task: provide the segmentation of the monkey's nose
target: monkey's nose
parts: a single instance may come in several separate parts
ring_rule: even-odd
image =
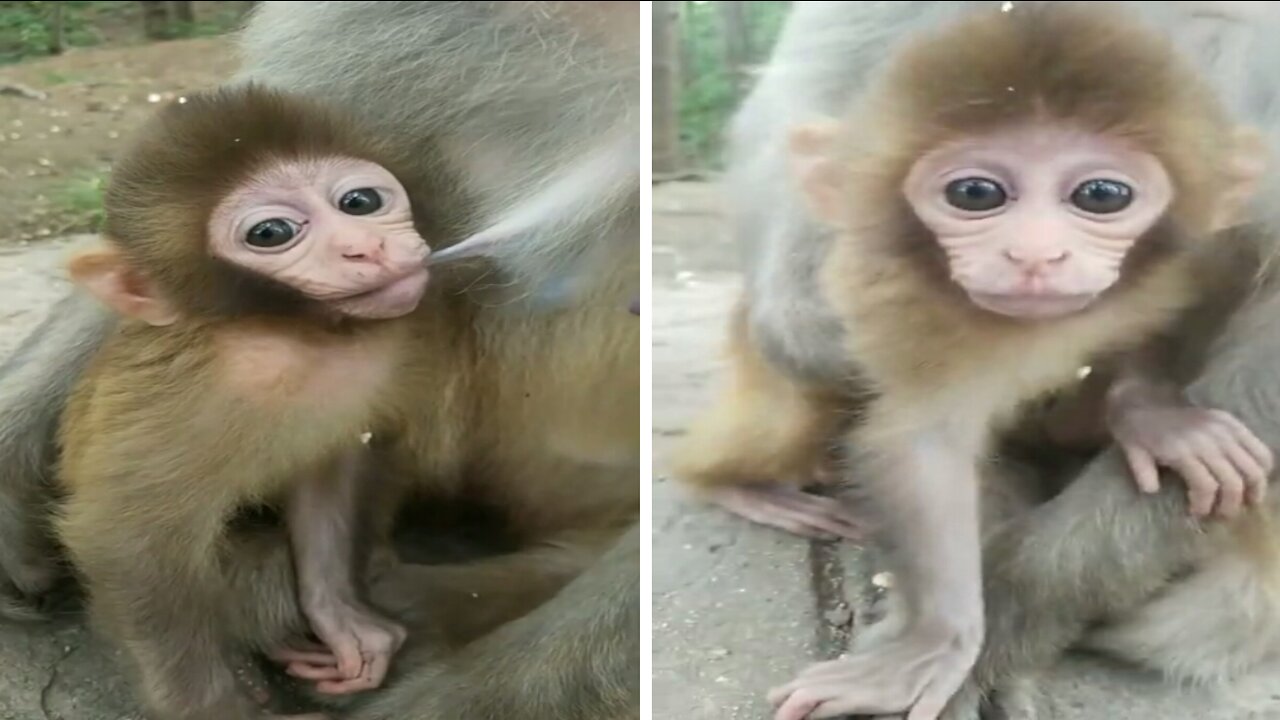
[[[381,236],[366,236],[355,239],[347,239],[340,244],[340,251],[343,258],[348,260],[357,261],[383,262],[385,250],[385,242]]]
[[[1003,255],[1009,262],[1021,269],[1031,272],[1041,272],[1050,267],[1060,265],[1070,258],[1070,252],[1066,249],[1056,248],[1037,249],[1016,247],[1004,249]]]

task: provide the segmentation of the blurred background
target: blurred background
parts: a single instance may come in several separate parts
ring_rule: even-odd
[[[725,124],[750,87],[759,68],[766,61],[791,3],[764,1],[653,2],[653,171],[657,180],[694,175],[720,169],[723,131]]]
[[[102,183],[114,151],[160,101],[221,81],[235,66],[233,47],[226,34],[237,27],[252,2],[187,2],[65,1],[55,2],[0,2],[0,247],[37,243],[71,234],[93,231],[98,220]]]

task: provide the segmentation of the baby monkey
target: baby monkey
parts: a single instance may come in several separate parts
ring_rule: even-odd
[[[332,656],[267,648],[329,694],[379,686],[406,632],[365,605],[357,594],[356,494],[369,432],[378,432],[406,330],[400,319],[418,307],[428,289],[428,246],[418,228],[431,228],[439,213],[416,212],[387,151],[353,122],[312,102],[251,85],[192,96],[161,110],[115,167],[105,201],[105,246],[72,258],[70,276],[124,319],[74,391],[60,426],[60,479],[67,493],[56,528],[88,587],[91,617],[136,665],[144,705],[156,719],[242,720],[266,715],[240,691],[231,667],[235,636],[220,556],[229,519],[241,506],[282,501],[295,553],[300,606]]]
[[[838,233],[822,278],[824,290],[848,326],[847,354],[876,392],[846,445],[889,543],[909,617],[897,635],[838,660],[817,665],[771,693],[779,720],[905,713],[907,720],[936,720],[968,674],[982,646],[985,630],[978,477],[997,435],[1010,428],[1025,404],[1075,381],[1077,369],[1102,357],[1124,357],[1129,366],[1109,389],[1110,429],[1130,457],[1142,488],[1155,485],[1154,458],[1187,472],[1194,489],[1245,476],[1258,496],[1272,461],[1266,448],[1241,424],[1223,413],[1205,415],[1177,398],[1162,397],[1145,375],[1159,368],[1161,357],[1133,364],[1201,298],[1206,258],[1225,249],[1263,170],[1264,145],[1255,131],[1236,127],[1163,39],[1146,35],[1108,4],[1020,4],[1010,12],[980,12],[903,45],[859,106],[842,122],[802,129],[793,138],[797,170],[811,208]],[[1191,437],[1186,455],[1169,457],[1159,444],[1166,437]],[[1231,515],[1242,505],[1239,487],[1223,499]]]

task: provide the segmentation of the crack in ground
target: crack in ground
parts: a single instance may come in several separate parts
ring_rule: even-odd
[[[815,639],[816,653],[820,659],[833,659],[848,651],[857,630],[875,622],[876,607],[881,593],[872,583],[872,571],[875,565],[875,548],[849,544],[845,541],[814,541],[809,542],[808,557],[816,618]]]
[[[847,650],[853,623],[853,613],[845,593],[845,573],[842,559],[838,551],[839,541],[816,541],[809,542],[808,555],[812,588],[817,616],[815,643],[819,657],[823,659],[833,659]]]
[[[45,720],[55,720],[49,705],[49,697],[58,678],[62,666],[79,648],[74,645],[69,645],[60,656],[51,666],[49,670],[49,678],[42,688],[40,693],[39,706]]]

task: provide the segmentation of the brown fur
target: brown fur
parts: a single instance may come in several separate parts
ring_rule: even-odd
[[[123,258],[109,250],[89,258],[91,263],[117,263],[179,311],[175,324],[156,326],[128,317],[105,344],[70,397],[60,425],[58,477],[66,494],[55,525],[74,565],[87,582],[91,615],[98,626],[124,649],[137,670],[146,707],[160,718],[249,718],[259,713],[237,689],[231,667],[223,554],[227,520],[246,506],[278,503],[294,483],[321,472],[337,454],[360,450],[359,437],[391,417],[389,399],[409,338],[407,321],[334,323],[304,307],[273,302],[281,293],[227,296],[243,289],[238,273],[218,264],[208,253],[207,218],[220,199],[265,163],[354,152],[363,159],[378,158],[352,126],[315,105],[250,88],[197,95],[162,111],[119,166],[105,204],[108,240],[122,249]]]
[[[62,423],[60,478],[68,494],[57,524],[60,536],[88,585],[93,616],[103,630],[123,646],[137,666],[147,707],[160,718],[248,718],[255,712],[238,693],[230,669],[228,618],[226,522],[245,505],[279,502],[284,491],[371,430],[392,461],[391,476],[424,480],[435,494],[463,493],[514,509],[515,529],[525,543],[551,542],[592,530],[595,544],[572,543],[602,553],[610,538],[633,521],[639,492],[635,479],[584,488],[589,476],[638,462],[638,385],[617,382],[617,377],[638,377],[638,338],[622,309],[635,264],[625,264],[599,280],[620,302],[567,310],[573,322],[554,316],[501,318],[468,335],[475,313],[441,288],[427,294],[417,315],[400,321],[338,325],[320,322],[208,311],[197,296],[181,295],[187,317],[167,328],[126,321],[107,342],[72,395]],[[194,188],[177,181],[171,191],[157,174],[148,192],[138,189],[141,172],[174,172],[188,183],[179,166],[148,161],[165,145],[143,142],[107,203],[110,232],[133,234],[124,242],[145,276],[162,278],[164,288],[183,284],[182,264],[210,265],[183,233],[198,226],[163,223],[170,213],[205,212],[211,204],[181,208],[175,204]],[[255,125],[299,121],[289,138],[306,136],[315,115],[289,115],[274,101],[263,104],[251,93],[245,101],[222,94],[219,105],[256,118]],[[316,142],[300,141],[266,153],[271,157],[334,151],[340,139],[330,126],[322,125]],[[401,494],[388,488],[375,524],[386,531]],[[507,323],[542,325],[534,339],[511,345]],[[601,339],[591,357],[571,350],[584,327]],[[250,152],[219,167],[242,174],[254,161]],[[175,134],[197,114],[161,118]],[[527,369],[513,381],[491,382],[513,364]],[[522,478],[518,483],[486,486],[487,478]],[[527,610],[544,598],[530,593],[519,602]],[[255,139],[261,155],[277,135]],[[464,486],[464,477],[480,477],[479,485]],[[251,646],[263,647],[266,638],[249,638]],[[231,125],[224,140],[244,129]]]
[[[906,46],[830,148],[847,182],[841,218],[850,218],[849,230],[841,234],[823,271],[824,291],[849,326],[849,354],[876,392],[895,393],[894,419],[882,416],[876,426],[886,431],[912,425],[946,407],[1006,419],[1025,401],[1075,382],[1075,371],[1095,357],[1131,349],[1177,318],[1194,300],[1198,288],[1192,251],[1204,242],[1221,184],[1232,172],[1226,161],[1234,132],[1210,96],[1164,44],[1093,8],[1017,7],[1013,13],[979,13]],[[1087,130],[1118,133],[1137,142],[1165,162],[1178,190],[1177,200],[1167,217],[1132,252],[1121,282],[1086,313],[1051,323],[1020,323],[977,310],[949,280],[936,243],[908,206],[899,189],[913,160],[938,143],[1025,120],[1066,120]],[[773,458],[808,456],[816,444],[809,431],[832,413],[822,404],[792,413],[778,414],[774,403],[763,403],[757,413],[727,412],[717,403],[682,450],[681,474],[695,485],[759,481],[759,474],[743,475],[736,468],[776,466],[747,460],[742,454],[767,421]],[[764,360],[734,362],[731,402],[750,407],[752,399],[784,393],[797,400],[839,393],[848,396],[848,388],[793,389],[796,382],[775,371],[746,371]],[[796,460],[770,479],[784,482],[809,477],[808,462]],[[781,418],[794,418],[794,431],[777,430]],[[750,389],[753,377],[770,389]],[[745,344],[735,343],[730,353],[741,354]],[[794,446],[778,447],[786,438],[796,438]],[[1127,72],[1109,71],[1121,62]]]
[[[410,181],[407,165],[387,145],[344,114],[317,101],[250,84],[198,93],[163,108],[139,130],[131,147],[113,167],[103,204],[108,208],[102,233],[123,249],[133,265],[151,277],[179,309],[201,317],[273,316],[291,318],[303,313],[329,315],[325,306],[270,278],[260,277],[226,262],[210,260],[207,220],[217,203],[259,169],[283,158],[298,159],[342,156],[371,161],[385,167],[404,182]],[[460,227],[466,206],[434,157],[413,158],[427,169],[415,171],[411,179],[424,193],[412,195],[415,201],[424,196],[437,200],[433,205],[414,202],[415,224],[433,246],[453,237]]]

